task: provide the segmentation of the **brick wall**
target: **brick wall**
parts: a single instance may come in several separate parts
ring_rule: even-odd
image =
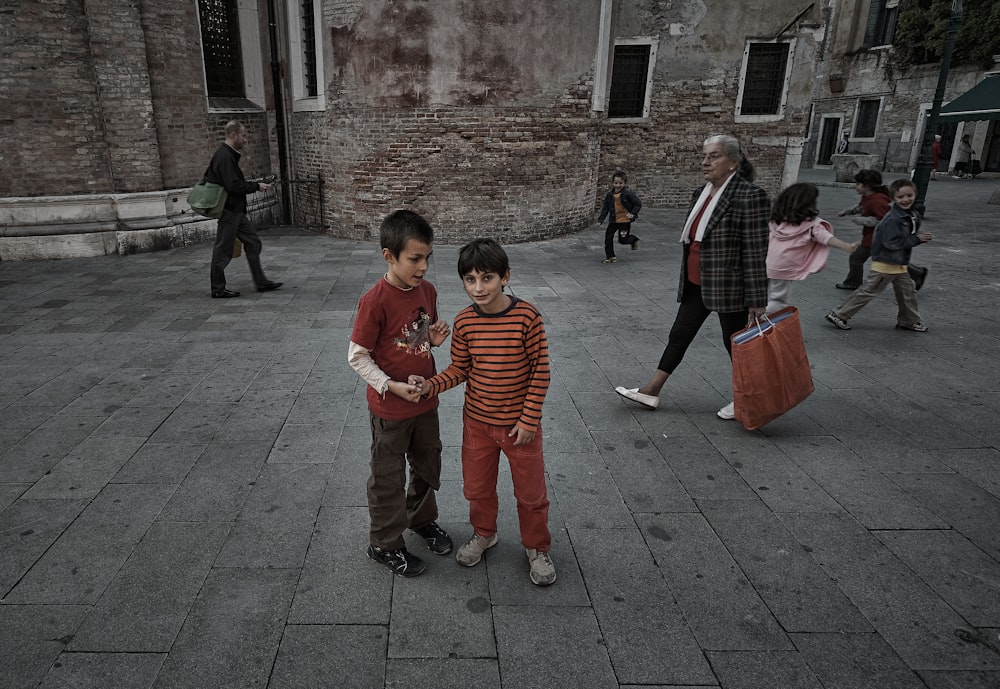
[[[109,161],[88,39],[88,23],[80,0],[52,0],[44,2],[5,3],[0,13],[0,152],[0,196],[28,196],[87,193],[112,190]]]

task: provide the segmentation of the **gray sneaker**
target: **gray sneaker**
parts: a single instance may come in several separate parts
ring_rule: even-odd
[[[529,573],[531,580],[535,585],[542,586],[550,585],[556,581],[556,572],[552,561],[548,552],[539,552],[534,549],[526,549],[526,553],[529,561],[530,569]]]
[[[456,560],[461,564],[467,567],[472,567],[479,563],[487,549],[491,548],[497,544],[499,538],[494,534],[488,538],[474,534],[470,540],[460,547],[456,554]]]
[[[850,330],[851,326],[847,322],[847,321],[837,315],[832,311],[825,316],[825,320],[842,330]]]

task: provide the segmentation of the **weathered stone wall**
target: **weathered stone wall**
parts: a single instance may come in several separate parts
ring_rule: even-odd
[[[245,152],[244,169],[271,173],[270,120],[266,112],[209,112],[204,85],[196,2],[192,1],[163,3],[150,0],[125,4],[117,0],[56,1],[39,3],[18,2],[0,8],[0,165],[0,197],[137,192],[187,186],[197,181],[223,135],[224,122],[235,117],[247,121],[252,137]]]

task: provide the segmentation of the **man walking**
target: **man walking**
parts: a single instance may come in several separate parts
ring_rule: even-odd
[[[216,239],[214,244],[210,272],[212,298],[227,298],[238,297],[240,293],[226,288],[225,269],[232,258],[234,243],[237,238],[241,241],[257,291],[262,292],[278,289],[283,283],[267,280],[261,267],[260,256],[262,245],[255,228],[246,215],[246,194],[269,190],[270,185],[262,182],[247,182],[239,165],[241,152],[247,142],[246,128],[241,122],[234,120],[225,125],[225,141],[214,154],[205,175],[205,180],[223,186],[228,194],[222,215],[218,222]]]

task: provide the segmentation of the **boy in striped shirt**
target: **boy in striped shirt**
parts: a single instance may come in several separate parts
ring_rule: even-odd
[[[547,340],[540,313],[533,305],[503,292],[510,278],[509,260],[503,248],[493,239],[476,239],[460,249],[457,270],[473,303],[458,314],[452,326],[451,365],[428,380],[412,375],[408,382],[422,386],[422,393],[431,397],[465,382],[466,386],[463,413],[462,465],[465,496],[470,505],[470,521],[475,533],[458,551],[455,559],[468,568],[479,563],[486,550],[497,544],[498,498],[496,488],[501,450],[507,457],[511,468],[522,542],[528,556],[530,581],[539,586],[553,584],[557,575],[549,553],[551,544],[541,427],[542,405],[550,380]]]

